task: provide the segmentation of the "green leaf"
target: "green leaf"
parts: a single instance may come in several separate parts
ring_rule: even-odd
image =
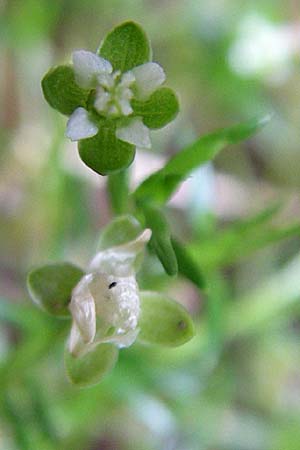
[[[188,279],[195,284],[198,288],[203,289],[205,286],[205,280],[201,270],[200,270],[198,262],[192,257],[184,245],[180,243],[177,239],[172,238],[171,240],[173,248],[175,252],[178,264],[178,269],[179,273]]]
[[[166,87],[162,87],[154,92],[147,101],[132,100],[131,104],[134,110],[134,114],[143,118],[143,121],[146,126],[152,129],[162,128],[164,126],[175,118],[179,110],[179,105],[178,100],[175,94],[171,89]]]
[[[160,204],[167,202],[169,198],[182,181],[188,176],[190,172],[215,157],[219,151],[229,144],[233,144],[241,141],[251,136],[265,125],[269,119],[269,116],[262,119],[256,119],[228,128],[219,130],[211,134],[204,136],[185,148],[170,159],[165,166],[165,167],[151,175],[146,180],[141,183],[133,194],[136,200],[147,199]]]
[[[216,268],[235,263],[241,259],[246,257],[257,250],[266,247],[267,245],[274,244],[282,240],[300,235],[300,226],[299,222],[279,227],[269,223],[270,220],[278,210],[278,205],[267,208],[252,217],[229,226],[204,240],[188,245],[187,249],[192,258],[206,271],[216,270]]]
[[[55,264],[51,264],[40,267],[31,271],[28,276],[27,283],[28,290],[33,301],[44,310],[53,315],[60,317],[69,317],[70,313],[68,307],[71,298],[72,290],[82,277],[84,273],[81,269],[69,263],[59,263]]]
[[[102,175],[106,175],[128,167],[133,161],[135,154],[135,146],[117,139],[115,133],[115,126],[114,122],[106,120],[100,123],[100,129],[97,135],[91,138],[81,140],[78,144],[79,153],[82,160],[86,165],[96,172]]]
[[[110,61],[114,69],[122,72],[126,72],[134,67],[147,62],[151,59],[151,49],[149,41],[143,29],[137,24],[131,21],[123,23],[115,28],[105,37],[100,46],[98,53],[104,58]]]
[[[65,366],[67,374],[71,382],[79,387],[87,387],[99,383],[105,375],[112,370],[116,363],[118,356],[118,349],[114,345],[105,343],[99,345],[93,350],[81,357],[75,357],[70,354],[66,348],[65,353]]]
[[[142,228],[140,224],[133,216],[128,215],[124,215],[116,218],[108,225],[102,230],[99,241],[98,248],[99,250],[103,250],[111,247],[120,245],[128,242],[135,239],[141,232]]]
[[[167,274],[172,275],[176,275],[178,271],[178,266],[176,257],[171,241],[171,234],[168,222],[160,210],[149,206],[143,206],[143,210],[145,217],[147,226],[152,230],[152,235],[150,243],[162,264]]]
[[[66,65],[53,68],[45,75],[42,81],[42,88],[44,96],[47,101],[53,108],[66,115],[71,115],[74,110],[78,107],[86,107],[89,91],[82,89],[75,82],[73,67]]]
[[[189,341],[195,335],[194,325],[191,317],[183,306],[162,294],[154,292],[142,291],[140,296],[141,300],[141,313],[139,322],[140,332],[138,336],[139,340],[146,343],[155,344],[172,347],[179,346]]]

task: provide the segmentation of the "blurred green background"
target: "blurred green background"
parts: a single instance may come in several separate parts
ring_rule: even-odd
[[[1,146],[0,213],[0,286],[0,449],[7,450],[296,450],[300,448],[300,239],[300,154],[299,150],[300,136],[300,8],[297,0],[143,0],[1,0],[0,5],[0,140]],[[63,363],[63,347],[71,324],[48,317],[32,305],[26,290],[26,274],[34,265],[67,259],[84,267],[94,252],[100,228],[111,220],[112,214],[106,192],[105,179],[93,173],[79,161],[75,144],[70,144],[64,136],[65,119],[50,109],[42,97],[40,80],[50,66],[69,61],[73,48],[95,50],[103,36],[115,25],[126,19],[139,21],[151,39],[155,60],[163,65],[170,86],[178,92],[182,110],[176,121],[161,131],[153,132],[153,150],[148,153],[139,152],[131,172],[133,186],[153,170],[162,166],[165,159],[198,136],[258,115],[272,113],[272,120],[259,135],[241,145],[228,148],[209,164],[193,173],[172,200],[168,214],[175,234],[184,239],[206,277],[209,288],[205,294],[184,279],[169,279],[153,256],[148,258],[140,275],[140,286],[167,292],[185,305],[195,318],[198,335],[182,348],[170,350],[136,345],[122,351],[117,367],[100,385],[84,390],[73,388],[65,378]]]

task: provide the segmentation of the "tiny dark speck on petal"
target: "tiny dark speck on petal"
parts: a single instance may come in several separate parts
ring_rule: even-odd
[[[108,287],[110,289],[116,286],[117,284],[117,282],[113,281],[115,282],[110,283]]]
[[[187,326],[185,321],[181,320],[182,321],[179,321],[177,325],[180,330],[182,330],[186,328],[186,326]]]

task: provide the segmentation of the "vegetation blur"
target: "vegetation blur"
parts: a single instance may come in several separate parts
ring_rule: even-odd
[[[0,450],[296,450],[300,448],[300,176],[300,107],[300,12],[297,0],[185,0],[1,0],[0,5],[0,103],[1,178],[0,183],[1,296],[0,310]],[[84,267],[94,254],[100,230],[114,216],[106,190],[106,180],[81,164],[75,144],[64,137],[66,120],[48,106],[42,95],[40,81],[49,67],[68,62],[74,49],[96,50],[100,39],[113,27],[127,18],[139,22],[151,39],[156,61],[163,64],[169,84],[180,96],[181,110],[176,120],[162,130],[152,133],[153,150],[138,153],[131,170],[133,188],[152,171],[162,167],[167,158],[200,136],[254,117],[271,114],[271,120],[255,137],[226,148],[216,158],[193,172],[174,195],[166,212],[174,234],[182,240],[206,280],[206,290],[183,278],[166,275],[157,259],[151,256],[146,259],[138,282],[142,288],[166,292],[183,304],[195,318],[196,336],[184,346],[172,350],[137,344],[121,351],[118,365],[100,384],[88,389],[75,388],[66,379],[63,364],[63,353],[71,322],[46,315],[33,305],[26,290],[26,273],[36,265],[67,260]]]

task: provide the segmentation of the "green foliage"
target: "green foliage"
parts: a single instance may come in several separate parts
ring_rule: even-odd
[[[118,171],[127,167],[132,163],[135,155],[135,146],[117,139],[115,133],[115,123],[111,121],[103,121],[100,125],[100,129],[97,135],[93,137],[79,141],[78,147],[80,156],[83,162],[90,168],[101,175],[106,175]]]
[[[31,271],[28,276],[27,283],[28,289],[32,299],[36,304],[49,313],[55,316],[64,318],[70,316],[68,305],[71,298],[72,290],[84,274],[84,272],[79,268],[69,263],[59,263],[55,264],[51,264],[40,267]]]
[[[82,89],[75,82],[73,66],[63,65],[65,66],[58,66],[49,70],[49,71],[44,77],[42,81],[42,88],[45,98],[49,104],[49,105],[63,114],[69,116],[78,107],[86,107],[86,103],[88,99],[89,91]]]
[[[138,338],[141,342],[152,344],[158,344],[164,346],[175,347],[183,344],[187,342],[194,336],[195,332],[193,322],[190,316],[187,312],[181,305],[162,294],[151,292],[141,292],[141,316],[139,321],[140,331]]]
[[[134,67],[149,61],[151,58],[151,48],[147,37],[141,27],[137,24],[131,21],[123,23],[112,30],[104,39],[100,46],[98,53],[104,58],[110,61],[114,69],[122,72],[126,72]]]
[[[215,270],[216,268],[235,263],[257,250],[291,237],[300,236],[300,224],[299,222],[279,227],[270,223],[270,221],[278,211],[278,205],[269,207],[250,218],[234,223],[223,230],[218,231],[199,242],[192,243],[187,246],[187,251],[192,258],[202,267],[207,271]]]
[[[175,252],[174,251],[171,240],[171,233],[168,222],[162,212],[158,209],[147,205],[148,206],[143,206],[143,210],[147,226],[152,230],[152,235],[150,243],[168,275],[176,275],[178,271],[178,266]]]
[[[201,267],[198,263],[187,250],[185,245],[180,242],[177,239],[173,238],[171,240],[172,246],[175,252],[176,257],[178,264],[178,269],[179,273],[188,279],[196,285],[200,289],[205,288],[205,279],[203,274],[200,268]]]
[[[243,140],[251,136],[262,128],[270,118],[266,118],[253,120],[228,128],[223,129],[207,135],[200,138],[192,144],[183,149],[170,159],[162,169],[152,174],[143,182],[138,187],[134,193],[134,197],[139,200],[146,199],[161,205],[167,201],[182,181],[184,181],[191,171],[211,160],[217,155],[219,151],[229,144],[233,144]]]
[[[65,365],[66,371],[71,382],[78,387],[85,387],[93,385],[101,381],[105,375],[111,371],[117,362],[118,354],[118,350],[115,345],[109,344],[102,344],[97,346],[94,350],[81,357],[74,357],[66,349],[65,354]]]
[[[158,89],[145,101],[141,101],[133,99],[132,104],[133,109],[135,115],[142,117],[145,125],[151,129],[161,128],[170,122],[175,118],[178,113],[179,109],[179,105],[178,100],[175,94],[171,88],[163,87]]]

